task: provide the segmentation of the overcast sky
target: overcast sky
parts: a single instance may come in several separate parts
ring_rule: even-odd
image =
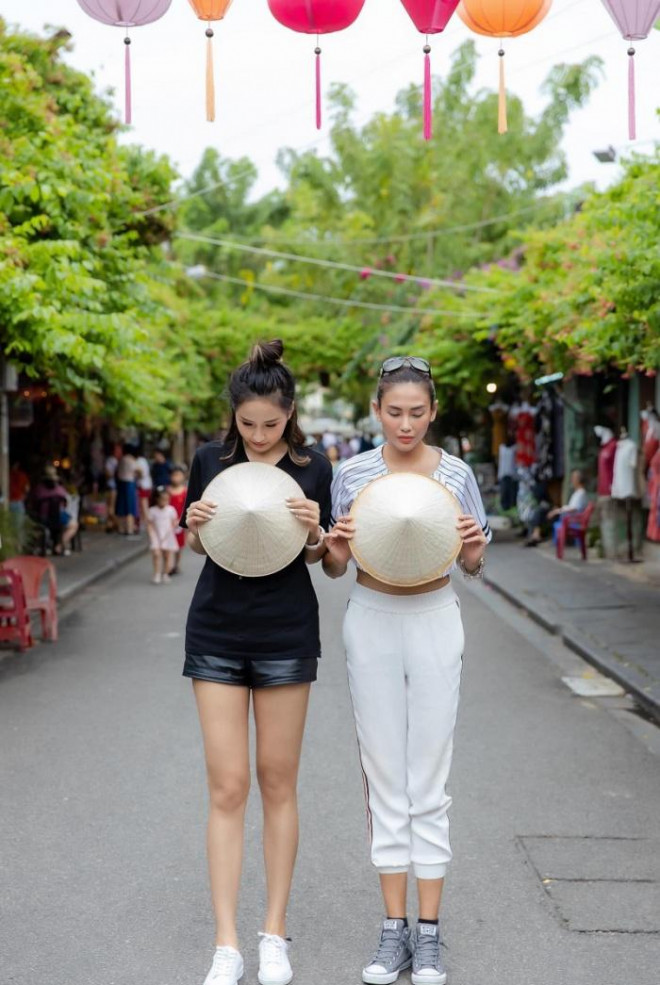
[[[274,159],[279,147],[326,149],[325,136],[318,137],[313,116],[313,38],[284,30],[271,16],[265,0],[235,0],[216,32],[215,46],[217,119],[213,124],[205,122],[204,99],[205,24],[197,20],[187,0],[174,0],[163,20],[133,31],[133,127],[127,138],[169,155],[185,177],[191,173],[206,146],[213,145],[225,156],[248,155],[260,169],[259,191],[265,191],[281,180]],[[627,150],[627,46],[599,0],[556,0],[546,20],[532,33],[506,42],[508,87],[523,98],[528,113],[539,113],[545,102],[539,87],[555,61],[578,61],[597,53],[605,62],[605,77],[587,108],[575,114],[564,141],[570,164],[570,185],[591,179],[602,186],[616,176],[616,166],[596,163],[592,151],[612,144],[620,151]],[[418,35],[399,0],[367,0],[361,16],[350,30],[322,38],[324,86],[335,80],[349,83],[357,93],[359,120],[365,120],[376,111],[391,112],[396,92],[412,82],[421,82],[423,37]],[[123,46],[121,30],[105,26],[89,18],[74,0],[0,0],[0,12],[9,22],[39,33],[46,24],[68,27],[73,36],[72,65],[95,76],[99,89],[114,88],[117,107],[123,107]],[[637,149],[645,152],[660,135],[656,108],[660,103],[660,31],[653,31],[648,40],[637,43]],[[446,32],[432,39],[434,73],[444,73],[450,52],[471,34],[455,14]],[[498,70],[497,41],[479,37],[479,86],[496,88]]]

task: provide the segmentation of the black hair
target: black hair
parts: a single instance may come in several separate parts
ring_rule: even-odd
[[[226,453],[221,460],[231,460],[236,457],[240,439],[236,418],[236,411],[241,404],[256,397],[272,398],[286,413],[293,409],[282,436],[287,444],[289,456],[296,465],[308,465],[311,459],[298,451],[305,445],[305,437],[298,423],[297,412],[295,405],[295,379],[290,369],[282,360],[284,349],[282,341],[277,339],[269,342],[258,342],[252,348],[248,360],[235,369],[229,380],[228,390],[232,415],[225,439]]]
[[[414,383],[423,386],[427,389],[431,407],[436,403],[436,392],[434,383],[432,377],[426,373],[408,365],[404,365],[399,369],[381,376],[378,383],[376,398],[377,404],[380,406],[386,391],[389,387],[403,383]]]

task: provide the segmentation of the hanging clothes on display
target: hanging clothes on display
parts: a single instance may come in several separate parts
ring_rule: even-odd
[[[529,467],[535,463],[536,459],[535,420],[535,410],[527,401],[523,401],[515,418],[516,458],[516,463],[523,467]]]
[[[660,447],[656,451],[650,463],[648,474],[648,484],[649,512],[647,526],[647,536],[651,541],[660,542]]]
[[[614,459],[613,478],[611,494],[614,499],[633,499],[639,497],[637,478],[637,465],[638,451],[636,443],[622,429],[622,436],[617,443]]]
[[[650,407],[641,413],[642,423],[642,432],[644,463],[645,473],[649,470],[652,460],[660,445],[660,422],[657,411]]]
[[[547,482],[562,478],[564,474],[563,435],[563,406],[560,398],[553,389],[544,389],[536,409],[535,429],[536,433],[536,449],[538,462],[537,471],[538,478]]]
[[[600,440],[601,446],[598,457],[598,485],[597,490],[598,496],[611,497],[614,475],[614,463],[617,450],[617,441],[612,430],[602,426],[595,426],[594,431]]]

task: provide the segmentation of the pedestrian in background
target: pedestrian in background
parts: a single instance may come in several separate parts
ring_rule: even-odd
[[[176,513],[177,519],[176,537],[179,549],[174,558],[174,565],[170,573],[172,575],[179,574],[181,570],[181,557],[185,544],[186,531],[179,525],[184,512],[188,488],[186,482],[186,471],[183,465],[172,465],[171,480],[169,488],[170,502]]]
[[[171,465],[163,449],[156,449],[151,467],[151,477],[154,488],[163,487],[169,487],[171,478]]]
[[[281,571],[264,577],[243,578],[206,559],[187,618],[185,675],[192,678],[203,733],[210,798],[208,830],[209,867],[216,922],[216,952],[205,985],[236,985],[244,970],[236,922],[243,849],[245,811],[250,782],[249,743],[249,708],[252,701],[256,730],[256,765],[264,812],[263,844],[267,891],[267,909],[259,946],[259,982],[263,985],[287,985],[292,979],[286,928],[286,915],[298,845],[297,778],[311,682],[316,679],[320,647],[318,604],[307,567],[324,553],[323,528],[329,524],[331,469],[326,457],[308,448],[297,422],[294,375],[282,361],[282,342],[255,345],[249,360],[235,370],[228,385],[233,418],[224,443],[213,441],[198,450],[192,463],[184,524],[190,529],[188,544],[197,554],[206,554],[199,538],[199,528],[213,517],[217,505],[201,496],[216,474],[238,463],[259,462],[279,468],[299,483],[306,498],[287,501],[290,511],[308,528],[307,544],[295,560]]]
[[[135,448],[127,443],[122,450],[122,454],[117,467],[117,503],[115,511],[119,525],[119,533],[131,537],[135,537],[135,519],[138,509]]]
[[[149,508],[147,521],[153,566],[153,576],[152,581],[156,584],[166,583],[170,581],[170,575],[173,564],[173,560],[179,549],[175,532],[178,525],[178,516],[176,511],[170,503],[170,495],[167,489],[160,487],[155,491],[155,504]]]
[[[117,490],[117,471],[119,460],[113,448],[109,447],[107,453],[104,464],[104,470],[107,510],[106,533],[114,532],[117,528],[116,508]]]
[[[9,478],[9,510],[23,518],[25,514],[25,501],[30,488],[30,479],[19,461],[14,461],[11,466]]]
[[[411,964],[414,985],[442,985],[446,982],[438,920],[446,870],[451,859],[446,784],[451,764],[464,643],[460,608],[447,571],[441,578],[422,586],[396,588],[359,569],[343,626],[351,691],[370,823],[372,861],[379,873],[385,911],[379,944],[362,973],[364,983],[392,983]],[[457,497],[463,510],[456,523],[462,542],[459,564],[468,578],[482,575],[485,547],[491,535],[475,476],[467,464],[442,450],[425,444],[424,439],[437,413],[436,395],[429,362],[417,357],[392,357],[382,364],[374,410],[382,425],[386,444],[342,463],[333,480],[333,516],[337,522],[328,537],[324,568],[331,577],[341,577],[347,570],[356,523],[348,514],[358,494],[372,481],[391,472],[416,472],[441,482]],[[407,907],[408,870],[412,866],[417,880],[418,921],[414,929],[408,926]]]
[[[148,514],[151,503],[153,491],[153,483],[149,464],[145,456],[141,454],[136,457],[136,466],[135,470],[138,501],[138,513],[141,524],[146,527],[148,523]]]

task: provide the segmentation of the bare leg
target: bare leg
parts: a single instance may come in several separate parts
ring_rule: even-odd
[[[152,555],[153,568],[154,576],[158,576],[162,574],[162,554],[160,550],[155,549],[151,551]]]
[[[164,573],[169,575],[171,571],[173,566],[172,561],[172,556],[173,552],[169,551],[164,551]]]
[[[253,694],[255,719],[257,730],[257,773],[263,802],[264,820],[264,853],[266,869],[268,902],[264,929],[266,933],[286,937],[286,914],[298,845],[297,781],[301,749],[310,689],[309,683],[257,689]]]
[[[216,921],[216,945],[238,947],[236,915],[242,863],[245,809],[250,783],[248,732],[249,690],[239,686],[196,680],[193,685],[203,734],[210,799],[207,844],[212,897]]]
[[[128,514],[125,518],[126,530],[128,535],[133,535],[135,531],[135,518],[133,514]]]
[[[420,921],[431,920],[437,920],[442,898],[444,883],[444,879],[418,879],[417,883],[419,902],[419,917]]]
[[[396,918],[403,918],[407,916],[407,891],[408,875],[405,871],[404,873],[380,874],[380,883],[387,917],[391,919]]]
[[[75,521],[71,521],[65,529],[62,535],[62,546],[64,550],[68,549],[79,528],[79,524]]]

